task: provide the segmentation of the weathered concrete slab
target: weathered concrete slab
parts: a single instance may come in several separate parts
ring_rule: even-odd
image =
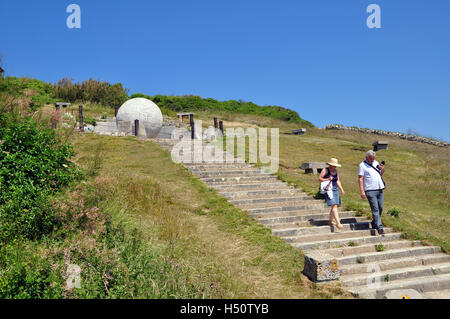
[[[305,255],[305,258],[303,274],[307,276],[311,280],[315,282],[322,282],[326,281],[335,280],[340,277],[340,273],[338,264],[338,260],[333,256],[325,253],[322,253],[318,251],[315,251]]]
[[[322,170],[323,169],[327,167],[327,164],[324,162],[306,162],[308,163],[303,163],[300,168],[306,171],[305,172],[305,173],[320,174]]]

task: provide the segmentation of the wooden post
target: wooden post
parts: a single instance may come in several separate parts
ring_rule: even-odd
[[[217,129],[218,129],[218,122],[217,117],[214,117],[214,128]]]
[[[195,139],[195,130],[194,115],[192,114],[189,115],[190,119],[191,134],[191,138],[192,140]]]
[[[223,136],[224,133],[223,130],[223,121],[221,121],[223,120],[219,121],[219,128]]]
[[[135,127],[134,134],[137,138],[139,131],[139,120],[135,120]]]
[[[83,106],[81,105],[79,105],[79,123],[80,127],[79,125],[80,132],[84,132],[84,127],[83,110]]]

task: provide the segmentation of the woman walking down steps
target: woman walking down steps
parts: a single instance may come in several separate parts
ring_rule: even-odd
[[[327,168],[323,169],[319,177],[320,182],[330,181],[331,185],[328,187],[332,187],[332,197],[331,199],[327,192],[325,196],[326,196],[327,205],[331,207],[329,220],[330,226],[335,226],[339,229],[343,229],[343,226],[340,222],[338,211],[338,206],[341,206],[341,200],[339,190],[339,188],[343,196],[345,193],[340,181],[338,173],[336,167],[341,167],[336,158],[331,158],[329,162],[326,163],[330,166]]]

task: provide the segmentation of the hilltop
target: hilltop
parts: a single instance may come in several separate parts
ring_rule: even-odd
[[[77,133],[72,128],[61,125],[67,120],[63,114],[54,133],[72,145],[74,153],[67,149],[53,160],[62,164],[57,173],[62,182],[53,185],[46,198],[56,219],[46,219],[45,230],[36,227],[34,236],[6,241],[0,267],[4,279],[0,283],[0,297],[53,298],[335,298],[348,297],[347,293],[334,284],[317,286],[308,282],[300,272],[303,267],[303,253],[273,236],[270,231],[250,218],[247,213],[233,206],[181,166],[172,162],[169,153],[149,140],[140,140],[133,137],[111,137]],[[171,97],[157,95],[149,97],[162,106],[165,120],[175,120],[175,112],[190,110],[207,126],[213,124],[213,116],[219,116],[225,127],[276,127],[280,129],[280,166],[278,177],[310,194],[317,194],[317,175],[306,174],[299,168],[303,162],[328,161],[330,157],[337,157],[343,166],[339,171],[346,194],[343,198],[343,208],[369,216],[370,210],[367,201],[360,200],[357,183],[357,166],[378,136],[355,131],[319,129],[300,118],[297,113],[280,107],[261,107],[249,102],[237,101],[220,102],[193,96]],[[387,162],[384,224],[403,233],[404,237],[438,245],[446,251],[450,249],[449,193],[449,148],[400,139],[394,136],[383,136],[389,143],[389,149],[378,152],[377,158]],[[35,136],[52,139],[50,130],[55,101],[63,98],[76,103],[84,103],[85,117],[93,120],[115,115],[112,106],[129,97],[122,85],[90,80],[80,84],[66,82],[55,85],[36,80],[8,78],[0,81],[0,119],[3,125],[17,129],[2,135],[17,138]],[[64,289],[67,263],[79,265],[82,269],[83,289],[71,291]],[[10,119],[11,114],[38,119],[47,135],[39,135],[32,124],[25,126],[20,119]],[[292,135],[291,131],[300,127],[308,127],[305,136]],[[73,177],[75,167],[82,172],[81,182]],[[40,202],[34,202],[33,208],[45,213]],[[4,156],[17,156],[10,150],[2,148]],[[41,173],[33,182],[51,178]],[[49,143],[45,153],[49,155],[54,144]],[[22,197],[16,196],[16,204],[21,205]],[[66,110],[69,119],[73,108]],[[27,212],[29,207],[16,206]],[[42,142],[35,139],[33,145]]]

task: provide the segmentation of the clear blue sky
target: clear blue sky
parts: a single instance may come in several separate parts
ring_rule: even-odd
[[[65,76],[81,81],[91,77],[112,82],[121,82],[133,93],[180,95],[193,94],[220,100],[241,99],[263,105],[279,105],[296,110],[303,117],[321,128],[330,123],[336,123],[405,132],[409,129],[450,141],[450,0],[351,0],[347,1],[319,0],[264,1],[260,0],[62,0],[22,1],[0,0],[0,51],[8,75],[31,77],[54,82]],[[68,29],[66,7],[72,3],[80,4],[82,29]],[[381,6],[381,29],[368,29],[366,8],[371,2]]]

